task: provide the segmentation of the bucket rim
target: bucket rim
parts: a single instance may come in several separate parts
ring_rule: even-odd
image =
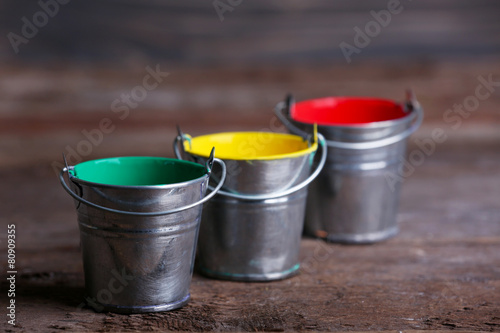
[[[355,99],[365,101],[374,101],[394,104],[400,106],[402,110],[407,114],[402,117],[386,120],[361,123],[343,124],[345,123],[335,123],[315,122],[318,127],[329,128],[330,127],[341,129],[365,129],[391,127],[404,124],[410,121],[416,114],[415,110],[408,109],[405,103],[399,103],[391,99],[366,96],[327,96],[319,98],[305,100],[294,103],[290,112],[289,117],[296,122],[309,125],[313,125],[314,123],[305,122],[300,120],[296,120],[293,115],[295,107],[301,104],[310,103],[314,101],[318,101],[330,99],[343,100]]]
[[[219,132],[192,137],[188,135],[185,135],[184,146],[184,151],[188,154],[194,156],[198,156],[206,159],[209,155],[200,149],[200,151],[196,150],[194,153],[191,145],[193,140],[202,140],[210,137],[223,136],[261,135],[271,135],[274,137],[291,139],[291,140],[308,144],[307,148],[285,153],[260,156],[252,156],[248,158],[242,157],[232,156],[222,153],[218,149],[218,158],[219,158],[225,161],[264,161],[279,160],[289,158],[294,158],[309,155],[317,151],[318,147],[318,140],[313,140],[309,143],[300,136],[294,134],[262,131],[234,131],[230,132]],[[217,150],[216,143],[214,145]]]
[[[92,187],[123,189],[168,189],[182,187],[198,183],[203,181],[209,177],[209,173],[203,165],[194,162],[172,158],[153,156],[119,156],[115,157],[111,157],[89,160],[77,164],[73,166],[69,166],[69,171],[68,173],[70,180],[81,185]],[[118,159],[127,159],[132,158],[164,160],[180,164],[186,164],[202,168],[204,172],[204,175],[187,181],[173,183],[169,184],[147,185],[118,185],[94,182],[81,179],[74,175],[74,168],[81,164],[99,161]]]

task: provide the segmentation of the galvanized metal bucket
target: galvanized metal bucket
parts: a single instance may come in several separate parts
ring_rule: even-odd
[[[326,146],[321,136],[307,139],[288,134],[257,132],[232,132],[207,135],[193,138],[180,132],[175,143],[177,158],[189,158],[201,162],[206,158],[203,151],[206,146],[214,145],[228,168],[228,176],[222,191],[204,207],[198,247],[197,265],[203,274],[216,278],[240,281],[266,281],[286,278],[298,272],[299,266],[299,252],[304,220],[307,191],[307,185],[318,175],[326,160]],[[320,161],[314,172],[310,173],[319,140],[323,149]],[[177,148],[182,140],[183,154]]]
[[[222,186],[225,179],[225,165],[221,160],[213,158],[213,151],[204,166],[191,162],[159,157],[122,157],[88,161],[72,166],[67,166],[60,172],[60,180],[63,187],[75,200],[80,231],[87,298],[87,303],[98,312],[105,311],[120,313],[136,313],[166,311],[181,307],[190,299],[189,288],[192,275],[196,246],[203,203],[213,197]],[[212,192],[205,196],[214,160],[221,165],[222,173],[219,184]],[[68,173],[71,189],[65,182],[64,173]]]
[[[372,243],[392,237],[398,233],[397,214],[401,182],[389,182],[388,176],[398,175],[403,162],[406,148],[406,138],[420,126],[423,116],[422,108],[410,92],[406,102],[401,104],[389,100],[368,98],[331,97],[294,103],[291,97],[284,102],[278,104],[275,110],[277,115],[292,133],[303,135],[311,130],[314,123],[318,124],[318,131],[324,135],[328,148],[328,159],[325,167],[316,180],[311,185],[308,200],[305,227],[306,234],[322,238],[332,242],[349,243]]]

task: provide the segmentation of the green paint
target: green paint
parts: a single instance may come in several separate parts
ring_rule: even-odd
[[[206,171],[204,166],[191,162],[159,157],[118,157],[87,161],[76,165],[72,171],[70,171],[72,175],[81,180],[101,184],[125,186],[147,186],[172,184],[190,181],[206,175]]]

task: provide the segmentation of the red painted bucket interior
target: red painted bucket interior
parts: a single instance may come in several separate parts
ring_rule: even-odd
[[[316,123],[320,125],[357,125],[392,120],[405,117],[408,114],[403,110],[402,106],[390,100],[371,98],[332,97],[316,99],[299,102],[295,104],[291,111],[291,116],[293,120],[304,123],[312,124]]]

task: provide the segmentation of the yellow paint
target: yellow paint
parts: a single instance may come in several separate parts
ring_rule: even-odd
[[[317,150],[317,139],[315,134],[316,141],[310,145],[299,136],[289,134],[266,132],[226,132],[193,137],[188,136],[184,143],[184,147],[185,151],[191,154],[204,157],[208,157],[212,147],[215,147],[215,156],[222,159],[237,160],[272,160],[297,157],[309,154]]]

